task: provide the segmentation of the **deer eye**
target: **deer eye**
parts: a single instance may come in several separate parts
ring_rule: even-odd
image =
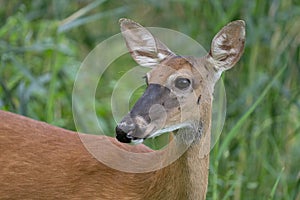
[[[146,74],[144,77],[143,75],[143,79],[145,79],[145,82],[147,86],[149,85],[148,80],[148,78]]]
[[[181,90],[182,90],[186,89],[190,86],[191,82],[189,79],[185,78],[177,78],[175,81],[175,87],[176,87]]]

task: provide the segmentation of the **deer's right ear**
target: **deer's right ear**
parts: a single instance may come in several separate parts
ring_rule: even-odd
[[[152,67],[158,64],[163,60],[170,56],[176,55],[171,51],[161,42],[150,33],[147,29],[143,27],[139,24],[129,19],[120,19],[120,25],[122,34],[126,42],[127,47],[131,55],[136,62],[140,65],[146,67]]]
[[[233,67],[237,63],[241,56],[244,50],[245,36],[245,22],[241,20],[237,20],[230,23],[221,29],[213,39],[211,46],[211,49],[209,53],[209,60],[217,72],[222,72]]]

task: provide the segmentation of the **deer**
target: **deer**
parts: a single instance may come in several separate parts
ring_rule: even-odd
[[[116,137],[90,135],[67,130],[6,111],[0,111],[0,199],[118,199],[131,200],[144,199],[151,200],[188,199],[192,200],[205,199],[208,185],[211,118],[214,86],[220,77],[223,71],[230,69],[238,62],[244,50],[245,36],[245,22],[241,20],[231,22],[225,26],[214,36],[209,53],[203,57],[181,56],[174,53],[148,30],[139,24],[129,19],[120,19],[121,31],[130,54],[139,65],[152,68],[145,76],[147,87],[143,95],[137,101],[132,108],[117,125],[115,131]],[[87,151],[80,138],[93,141],[93,145],[109,147],[114,145],[130,153],[154,153],[166,157],[184,149],[183,153],[177,159],[160,169],[138,173],[132,173],[113,169],[99,161]],[[145,140],[167,132],[172,133],[172,139],[167,150],[153,150],[141,143]],[[107,155],[114,161],[119,160],[121,156],[116,153],[107,151]],[[138,159],[134,162],[143,162]],[[128,145],[134,142],[136,145]]]

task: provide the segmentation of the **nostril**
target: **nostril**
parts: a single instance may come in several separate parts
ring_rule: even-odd
[[[116,130],[116,139],[121,142],[126,143],[130,143],[132,138],[132,137],[125,132],[118,126],[117,125],[115,132]]]
[[[116,134],[120,134],[125,133],[119,126],[116,126],[115,130]]]

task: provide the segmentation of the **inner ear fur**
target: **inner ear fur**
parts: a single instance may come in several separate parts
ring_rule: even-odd
[[[210,59],[215,69],[222,72],[223,71],[231,68],[237,63],[241,56],[244,50],[245,36],[245,22],[242,20],[238,20],[230,23],[221,29],[212,40],[211,49],[209,53]]]
[[[175,54],[171,51],[160,41],[151,34],[150,31],[145,28],[139,24],[129,19],[120,19],[120,25],[122,34],[126,42],[127,47],[130,53],[133,58],[139,65],[147,67],[151,67],[155,66],[163,60]]]

